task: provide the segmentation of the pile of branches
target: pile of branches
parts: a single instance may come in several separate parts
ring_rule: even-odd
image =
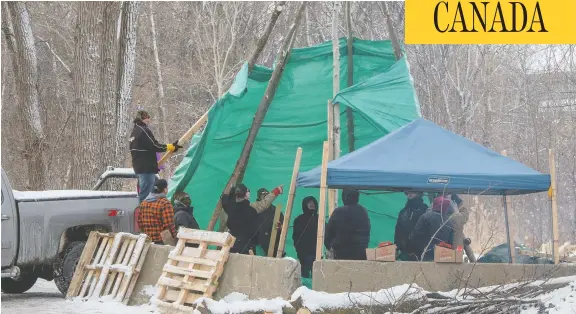
[[[514,285],[507,285],[497,286],[489,289],[467,288],[453,296],[446,296],[446,294],[432,293],[427,294],[428,303],[411,312],[411,314],[422,314],[426,313],[445,314],[473,313],[480,314],[518,313],[529,308],[536,308],[539,313],[546,313],[546,309],[553,306],[548,304],[540,297],[555,290],[569,285],[571,281],[553,280],[549,281],[535,280],[534,281],[524,282]],[[573,284],[571,289],[576,290],[576,288]]]

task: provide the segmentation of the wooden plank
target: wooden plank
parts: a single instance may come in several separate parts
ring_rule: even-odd
[[[115,261],[123,241],[122,240],[122,234],[118,233],[112,239],[112,243],[111,248],[109,254],[106,254],[104,258],[104,266],[101,271],[97,281],[96,285],[91,291],[89,297],[94,298],[98,298],[102,296],[102,291],[104,287],[106,281],[110,272],[110,266],[114,264]]]
[[[88,292],[88,296],[91,295],[95,287],[95,285],[99,272],[100,274],[100,269],[93,270],[95,271],[90,270],[87,275],[83,285],[82,290],[79,296],[86,297],[86,293]],[[103,250],[99,249],[96,257],[93,262],[93,264],[101,264],[103,260],[105,260],[111,247],[112,243],[112,239],[107,236],[103,236],[103,239],[100,245],[103,247]]]
[[[514,236],[514,232],[513,227],[511,223],[512,219],[512,209],[509,196],[505,194],[503,196],[503,203],[505,215],[505,222],[506,226],[508,243],[509,247],[509,262],[513,265],[516,261],[516,254]],[[502,154],[503,156],[507,156],[507,151],[503,149]]]
[[[208,245],[214,245],[221,246],[225,244],[230,233],[224,233],[209,231],[200,230],[185,228],[179,228],[177,236],[180,239],[185,239],[189,243],[195,243],[199,244],[206,241]]]
[[[222,261],[217,267],[214,272],[214,276],[205,284],[210,287],[208,289],[203,296],[206,297],[211,298],[215,291],[218,285],[218,281],[224,270],[225,263],[226,263],[229,257],[230,252],[230,248],[234,245],[235,239],[232,235],[230,237],[227,244],[223,247],[221,252],[222,256]]]
[[[326,179],[327,173],[328,153],[329,145],[328,141],[324,141],[323,146],[323,150],[321,172],[320,190],[319,205],[318,214],[319,212],[318,225],[317,241],[316,252],[316,260],[321,260],[324,244],[324,229],[325,225],[326,205]]]
[[[122,281],[119,285],[118,291],[116,295],[116,300],[120,302],[124,301],[125,297],[127,299],[131,296],[127,292],[131,282],[135,282],[139,275],[139,272],[134,271],[139,261],[144,258],[147,251],[147,247],[151,244],[146,234],[141,234],[139,239],[136,242],[133,251],[128,260],[127,265],[131,268],[127,273],[123,274]]]
[[[181,256],[192,257],[199,258],[201,255],[201,251],[197,248],[190,247],[186,247],[180,255]],[[221,251],[219,250],[215,250],[207,249],[202,258],[216,260],[220,258],[221,256]],[[168,256],[177,256],[176,254],[172,254]]]
[[[272,228],[270,240],[269,244],[268,253],[267,255],[270,257],[274,257],[275,243],[276,243],[277,233],[278,232],[277,225],[279,222],[282,206],[281,204],[277,204],[276,206],[275,213],[272,224]]]
[[[126,293],[122,302],[122,303],[127,304],[133,291],[138,278],[142,268],[144,262],[148,252],[151,244],[151,240],[150,238],[146,236],[146,243],[143,249],[137,264],[133,272],[134,276],[129,285]]]
[[[166,291],[166,286],[159,286],[154,297],[154,299],[162,300],[164,298]],[[179,240],[174,250],[175,255],[176,254],[181,254],[185,247],[185,241],[183,240]],[[166,264],[167,265],[172,265],[170,266],[176,265],[177,261],[169,259]],[[160,277],[160,278],[168,276],[168,272],[164,271],[163,272]]]
[[[186,273],[183,273],[184,277],[183,281],[185,282],[189,281],[190,277],[198,277],[207,279],[212,278],[213,272],[200,271],[194,269],[197,264],[190,263],[188,268],[186,269]],[[181,290],[179,296],[175,302],[178,304],[183,305],[189,294],[190,290]],[[207,242],[202,242],[198,248],[200,252],[199,258],[203,258],[206,252],[208,244]]]
[[[557,184],[555,160],[555,156],[553,150],[549,148],[549,168],[551,179],[551,184],[549,192],[549,199],[551,204],[552,224],[553,252],[554,264],[558,264],[560,259],[559,256],[559,235],[558,216],[557,193]]]
[[[201,258],[186,256],[182,256],[170,255],[169,258],[178,261],[178,262],[191,263],[209,266],[216,266],[218,263],[220,261],[215,259]]]
[[[118,290],[118,287],[124,276],[124,270],[123,266],[127,265],[128,260],[134,248],[135,241],[125,236],[122,240],[120,252],[117,257],[113,265],[110,266],[111,273],[107,281],[106,286],[102,295],[103,296],[109,295],[112,291],[112,295],[115,296]]]
[[[173,288],[181,289],[185,289],[193,291],[196,291],[204,293],[208,288],[205,284],[199,281],[193,282],[186,282],[170,278],[161,278],[159,279],[158,284],[164,285]]]
[[[186,269],[175,266],[170,265],[166,265],[163,267],[163,271],[175,274],[192,277],[202,278],[207,279],[211,277],[213,273],[214,272],[196,270],[194,269]],[[196,264],[191,264],[194,265]]]
[[[82,287],[82,283],[84,278],[85,272],[85,267],[91,260],[98,245],[99,241],[98,233],[93,231],[90,234],[80,258],[74,274],[67,292],[67,297],[69,298],[77,296]]]
[[[302,148],[298,147],[296,154],[289,191],[286,210],[285,210],[283,226],[282,226],[278,248],[277,256],[281,258],[284,253],[286,239],[289,226],[291,219],[292,210],[294,202],[295,195],[296,189],[296,181],[298,176],[302,155]]]
[[[198,120],[198,121],[193,124],[186,132],[182,135],[178,141],[178,144],[182,146],[191,139],[194,134],[202,127],[207,120],[208,118],[208,114],[210,110],[209,110],[201,116]],[[166,152],[158,162],[159,166],[165,163],[173,154],[173,152]]]

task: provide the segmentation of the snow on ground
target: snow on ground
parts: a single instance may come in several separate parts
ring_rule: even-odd
[[[72,314],[76,313],[95,314],[115,314],[119,313],[126,314],[154,313],[154,310],[148,306],[127,306],[110,300],[102,301],[95,300],[83,301],[78,299],[72,300],[65,300],[63,296],[56,287],[53,281],[47,281],[39,278],[36,285],[26,293],[20,294],[1,294],[1,312],[4,314],[20,314],[31,313],[54,314]]]
[[[553,291],[547,294],[542,295],[537,298],[542,301],[547,309],[547,314],[569,314],[576,313],[576,281],[572,281],[569,285]],[[534,307],[527,309],[522,311],[521,314],[535,314],[539,313],[538,309]]]
[[[87,198],[91,198],[122,197],[130,197],[138,194],[135,192],[103,191],[81,190],[58,190],[36,191],[21,191],[13,190],[13,193],[16,200],[21,201],[38,201],[47,200],[70,199]]]
[[[264,299],[258,300],[249,300],[247,295],[241,293],[233,292],[221,300],[217,301],[211,299],[201,298],[195,302],[196,304],[204,303],[211,313],[216,314],[235,314],[244,313],[250,311],[264,311],[277,314],[282,314],[282,307],[292,307],[289,302],[280,298],[276,298],[271,300]]]

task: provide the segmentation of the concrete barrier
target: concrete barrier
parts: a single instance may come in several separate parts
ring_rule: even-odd
[[[324,260],[314,262],[313,271],[313,290],[331,293],[376,291],[403,284],[414,283],[428,291],[446,291],[466,287],[475,287],[497,285],[525,280],[540,279],[544,276],[551,277],[559,277],[576,275],[576,265],[558,265],[484,264],[447,264],[428,262],[397,262],[391,263],[371,261],[348,261]]]
[[[300,265],[295,259],[282,259],[235,254],[230,254],[223,274],[219,281],[218,288],[214,296],[217,301],[232,292],[238,292],[246,294],[251,299],[282,297],[287,300],[297,288],[301,286]],[[130,298],[129,305],[138,305],[148,303],[155,290],[155,286],[162,272],[163,267],[167,261],[169,253],[173,248],[172,246],[164,246],[152,244],[147,254],[140,274],[136,283],[135,288]]]

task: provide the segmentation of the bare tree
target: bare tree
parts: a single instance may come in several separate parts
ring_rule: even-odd
[[[24,157],[27,163],[28,171],[28,188],[33,189],[42,189],[45,184],[45,172],[43,156],[43,152],[46,147],[44,131],[41,118],[38,88],[37,58],[36,51],[29,13],[24,2],[10,2],[6,5],[9,7],[13,24],[13,35],[10,31],[10,19],[7,14],[3,14],[3,20],[6,19],[5,23],[7,29],[4,30],[8,40],[9,48],[13,49],[12,57],[12,62],[16,79],[16,85],[18,93],[19,106],[19,110],[24,118],[23,132],[25,144],[25,148]],[[4,9],[3,13],[8,13]]]
[[[158,106],[159,118],[162,128],[162,138],[164,142],[168,142],[168,136],[165,117],[166,118],[164,103],[164,89],[162,75],[161,65],[158,51],[156,35],[156,30],[154,18],[154,11],[153,2],[149,2],[149,11],[150,29],[152,38],[152,42],[154,57],[155,64],[157,75]]]
[[[119,42],[120,46],[118,53],[117,82],[116,119],[116,145],[115,156],[116,164],[123,165],[125,161],[127,149],[127,135],[130,122],[129,113],[132,100],[132,86],[135,74],[135,68],[136,48],[139,2],[131,1],[127,1],[122,4],[121,26]]]

